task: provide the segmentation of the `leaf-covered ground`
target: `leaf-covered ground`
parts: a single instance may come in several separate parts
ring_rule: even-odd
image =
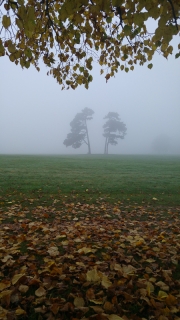
[[[7,209],[0,211],[0,319],[6,320],[23,319],[68,319],[127,320],[150,319],[167,320],[180,319],[180,222],[179,218],[180,208],[158,209],[146,207],[123,208],[119,202],[115,205],[100,202],[95,204],[65,203],[58,207],[55,201],[53,206],[47,207],[41,206],[30,209],[19,204],[11,204]]]

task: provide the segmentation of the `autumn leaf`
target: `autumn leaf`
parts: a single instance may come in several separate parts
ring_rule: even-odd
[[[111,315],[107,315],[108,319],[111,320],[125,320],[123,318],[118,316],[119,315],[112,314]]]
[[[18,289],[20,292],[25,293],[29,290],[29,287],[27,285],[23,285],[21,284]]]
[[[91,269],[93,270],[89,270],[86,275],[86,277],[87,281],[94,282],[100,281],[101,279],[97,271],[97,269]]]
[[[27,277],[23,274],[18,274],[14,275],[14,277],[12,279],[12,285],[16,285],[15,284],[23,279],[24,279]]]
[[[35,295],[39,297],[41,297],[45,295],[46,294],[46,290],[42,287],[41,286],[35,291]]]
[[[108,278],[107,276],[103,275],[102,278],[101,282],[102,286],[106,287],[104,288],[109,288],[112,284],[112,283]]]
[[[75,307],[84,307],[85,303],[84,299],[80,297],[76,297],[74,300],[74,303]]]
[[[21,308],[17,308],[19,309],[16,309],[15,313],[17,316],[21,316],[26,314],[26,311]]]
[[[170,294],[166,297],[166,303],[168,306],[172,306],[176,304],[177,302],[177,298],[174,296]]]
[[[161,290],[158,292],[158,298],[160,299],[164,299],[168,297],[168,294],[165,292]]]

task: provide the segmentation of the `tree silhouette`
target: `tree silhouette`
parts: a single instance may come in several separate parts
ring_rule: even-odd
[[[83,143],[87,144],[88,148],[88,154],[91,154],[91,149],[88,131],[87,125],[87,121],[92,119],[92,114],[93,116],[94,112],[92,109],[88,108],[84,108],[80,113],[77,113],[75,117],[70,124],[71,128],[71,131],[67,136],[63,143],[66,147],[71,146],[76,149],[80,147]]]
[[[103,125],[104,131],[103,135],[105,138],[105,143],[104,154],[108,154],[108,148],[109,144],[113,145],[117,145],[118,143],[118,139],[124,139],[127,129],[125,124],[124,123],[120,121],[119,114],[115,112],[109,112],[105,118],[103,119],[107,119],[106,123]]]

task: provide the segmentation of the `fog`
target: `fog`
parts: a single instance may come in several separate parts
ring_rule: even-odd
[[[180,154],[180,91],[179,87],[180,61],[172,56],[167,60],[157,54],[153,61],[154,68],[150,70],[145,66],[136,66],[134,71],[127,73],[121,71],[106,83],[104,76],[99,76],[99,67],[95,65],[92,75],[94,79],[88,90],[81,86],[74,91],[70,90],[63,91],[53,78],[46,76],[47,70],[43,65],[39,73],[32,67],[27,70],[23,70],[9,61],[7,57],[0,57],[0,92],[1,96],[0,103],[0,154],[80,154],[87,153],[87,146],[85,145],[78,149],[63,146],[63,142],[70,130],[70,123],[76,114],[86,107],[94,109],[94,117],[88,124],[92,153],[97,154],[103,153],[105,140],[102,127],[105,122],[104,117],[110,111],[118,112],[121,119],[127,126],[127,134],[124,140],[120,139],[117,146],[109,146],[109,153],[126,154],[148,154],[153,153]]]

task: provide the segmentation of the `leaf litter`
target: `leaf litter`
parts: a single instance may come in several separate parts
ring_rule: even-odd
[[[120,203],[110,204],[98,200],[96,204],[79,203],[65,203],[58,207],[57,201],[51,206],[40,206],[29,209],[18,204],[10,204],[7,210],[1,210],[0,225],[0,319],[6,320],[21,319],[70,319],[75,320],[82,319],[113,320],[180,319],[180,223],[179,218],[180,208],[168,208],[166,214],[159,208],[153,209],[149,207],[137,206],[124,208]]]

